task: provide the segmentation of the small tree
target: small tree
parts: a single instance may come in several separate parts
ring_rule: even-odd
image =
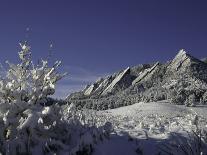
[[[171,103],[176,104],[180,104],[180,105],[184,104],[186,97],[186,96],[183,91],[181,91],[177,90],[179,91],[173,90],[168,94],[168,99],[170,99]]]
[[[10,103],[21,102],[25,102],[28,104],[36,104],[41,102],[45,100],[45,98],[49,95],[53,95],[55,92],[55,88],[56,82],[62,78],[65,74],[59,74],[57,70],[60,65],[61,65],[61,61],[56,61],[52,67],[48,67],[48,62],[44,60],[41,60],[41,64],[39,65],[34,65],[31,58],[31,48],[25,41],[22,45],[20,42],[21,51],[17,54],[19,54],[20,63],[18,64],[13,64],[7,61],[6,63],[10,66],[7,72],[5,77],[0,80],[0,99],[4,102]]]
[[[26,154],[38,154],[42,155],[49,154],[91,154],[93,144],[94,144],[99,140],[100,136],[104,137],[106,134],[108,137],[108,129],[102,126],[95,128],[95,122],[91,124],[88,117],[87,121],[84,113],[77,110],[74,104],[61,106],[58,104],[53,104],[49,106],[43,106],[39,103],[45,103],[48,96],[55,93],[55,86],[58,80],[60,80],[66,74],[59,74],[57,70],[61,63],[60,61],[55,62],[52,67],[48,67],[48,62],[43,60],[39,65],[34,65],[31,59],[31,55],[30,46],[25,42],[19,46],[21,46],[21,51],[19,52],[20,64],[12,64],[7,62],[9,65],[8,70],[5,75],[0,78],[0,148],[0,154],[9,154],[13,155]],[[96,119],[94,116],[92,120]]]
[[[189,105],[191,106],[195,106],[196,103],[194,102],[196,102],[196,98],[195,94],[191,94],[188,98]]]
[[[207,90],[203,95],[202,99],[204,104],[207,104]]]
[[[0,118],[4,125],[0,129],[1,133],[0,136],[0,140],[6,140],[2,147],[4,148],[8,146],[10,147],[10,151],[17,147],[21,145],[14,141],[23,139],[28,136],[21,136],[26,131],[35,137],[36,135],[34,131],[34,127],[40,126],[38,121],[43,120],[43,123],[52,125],[55,121],[59,121],[58,118],[58,109],[56,108],[46,108],[42,107],[39,103],[44,103],[49,95],[53,95],[55,92],[55,86],[58,80],[65,76],[65,74],[59,74],[57,70],[61,63],[60,61],[56,61],[52,67],[48,67],[48,62],[41,59],[41,64],[35,66],[31,58],[31,48],[25,41],[22,45],[20,42],[21,51],[17,54],[19,55],[20,63],[18,64],[13,64],[7,61],[8,67],[8,71],[6,71],[5,76],[1,76],[0,83]],[[51,113],[45,114],[45,111],[50,111]],[[46,118],[50,119],[43,119]]]

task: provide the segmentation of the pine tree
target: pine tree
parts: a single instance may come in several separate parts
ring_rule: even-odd
[[[6,63],[10,66],[6,74],[5,78],[1,79],[0,84],[0,99],[4,101],[9,103],[16,102],[26,102],[29,104],[34,104],[38,103],[42,101],[49,95],[53,95],[55,92],[55,86],[58,80],[59,81],[63,76],[64,78],[65,74],[59,74],[57,70],[60,65],[61,65],[61,61],[56,61],[52,67],[48,67],[48,61],[44,60],[41,60],[41,65],[35,65],[32,61],[31,53],[31,49],[27,42],[22,43],[24,44],[20,43],[21,51],[17,54],[19,55],[20,63],[18,64],[13,64],[7,61]]]

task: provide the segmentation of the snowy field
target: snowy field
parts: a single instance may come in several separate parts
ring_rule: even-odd
[[[199,148],[196,137],[191,131],[198,131],[206,132],[207,122],[207,106],[188,107],[181,105],[176,105],[170,104],[166,101],[160,101],[162,102],[141,103],[137,103],[130,106],[123,107],[99,112],[100,118],[103,114],[103,116],[107,116],[108,121],[112,123],[114,127],[114,131],[109,140],[106,140],[96,146],[94,154],[99,155],[131,155],[144,154],[148,155],[155,154],[183,154],[198,154]],[[205,150],[206,146],[201,146]],[[185,153],[186,150],[190,152]]]

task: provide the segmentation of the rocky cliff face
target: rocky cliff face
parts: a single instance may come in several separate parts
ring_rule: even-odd
[[[121,72],[116,76],[115,77],[111,83],[106,87],[101,94],[102,95],[115,94],[117,92],[125,89],[131,85],[133,78],[130,74],[130,69],[128,66],[128,68]]]
[[[136,78],[132,83],[132,85],[135,85],[143,80],[146,80],[150,78],[158,67],[159,66],[159,62],[155,63],[152,67],[148,68],[141,72],[139,74]]]
[[[205,62],[195,58],[187,53],[183,50],[180,50],[173,60],[169,62],[162,64],[158,62],[153,64],[148,64],[140,65],[129,68],[129,67],[119,72],[109,76],[105,78],[101,78],[94,83],[88,86],[82,91],[71,94],[67,99],[68,102],[73,102],[80,106],[85,106],[89,108],[102,109],[114,108],[125,105],[132,104],[136,102],[143,101],[154,101],[166,99],[170,99],[177,104],[188,104],[188,97],[194,93],[196,103],[203,103],[203,95],[207,89],[207,65]]]

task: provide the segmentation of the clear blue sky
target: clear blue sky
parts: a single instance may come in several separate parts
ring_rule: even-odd
[[[0,7],[0,61],[2,62],[7,59],[11,61],[16,61],[16,54],[18,51],[18,42],[25,39],[26,32],[25,31],[28,26],[31,30],[28,37],[31,44],[34,58],[47,57],[50,42],[54,44],[53,52],[54,60],[59,59],[63,61],[64,67],[71,75],[71,79],[68,77],[64,82],[60,83],[59,90],[70,92],[76,90],[99,77],[126,67],[138,64],[151,62],[159,60],[166,61],[174,57],[178,50],[182,48],[186,49],[191,54],[199,58],[207,57],[207,0],[110,0],[23,0],[1,0]]]

